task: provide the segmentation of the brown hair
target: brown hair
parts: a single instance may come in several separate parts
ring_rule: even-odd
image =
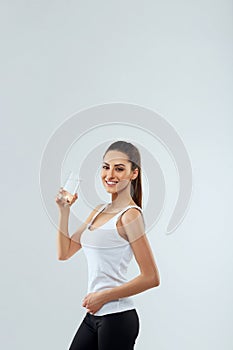
[[[137,178],[131,181],[131,190],[130,190],[132,198],[137,205],[142,208],[142,201],[141,170],[141,157],[139,151],[136,146],[128,142],[124,141],[116,141],[109,146],[105,152],[103,157],[104,159],[104,157],[108,151],[113,150],[119,151],[126,154],[128,156],[129,160],[131,163],[131,170],[134,170],[136,167],[139,170]]]

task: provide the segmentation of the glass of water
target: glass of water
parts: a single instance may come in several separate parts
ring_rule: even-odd
[[[68,204],[72,203],[75,195],[76,194],[80,184],[82,180],[78,178],[78,176],[74,171],[70,171],[70,172],[64,183],[65,184],[61,186],[62,190],[62,195],[64,199]]]

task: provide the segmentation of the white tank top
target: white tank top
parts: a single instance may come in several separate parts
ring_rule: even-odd
[[[127,282],[126,274],[128,266],[133,256],[133,252],[129,242],[121,236],[118,232],[116,224],[120,216],[129,208],[138,208],[142,214],[142,210],[139,206],[133,205],[129,205],[118,213],[108,221],[99,227],[91,230],[89,229],[97,215],[104,210],[108,203],[103,205],[93,217],[91,221],[80,237],[80,242],[87,260],[88,268],[88,287],[87,294],[115,287]],[[104,304],[94,315],[100,316],[102,315],[129,310],[134,308],[134,303],[131,296],[110,301]]]

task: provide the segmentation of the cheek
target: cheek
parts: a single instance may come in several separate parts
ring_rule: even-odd
[[[128,179],[126,180],[127,179],[122,179],[118,184],[117,188],[120,188],[118,189],[126,187],[128,185],[129,181]]]
[[[101,170],[100,175],[102,177],[106,176],[105,175],[105,171],[103,170]]]
[[[118,173],[119,179],[120,177],[123,181],[125,178],[125,181],[129,181],[130,177],[130,172],[128,171],[124,171],[120,173]]]

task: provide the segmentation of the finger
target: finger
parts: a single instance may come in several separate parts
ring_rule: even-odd
[[[76,201],[77,197],[75,198],[73,198],[71,202],[72,205],[75,201]]]
[[[73,202],[76,201],[77,197],[78,198],[76,194],[77,193],[75,193],[72,200]]]
[[[73,201],[77,199],[78,197],[77,193],[76,192],[73,196],[73,200],[72,198]]]

